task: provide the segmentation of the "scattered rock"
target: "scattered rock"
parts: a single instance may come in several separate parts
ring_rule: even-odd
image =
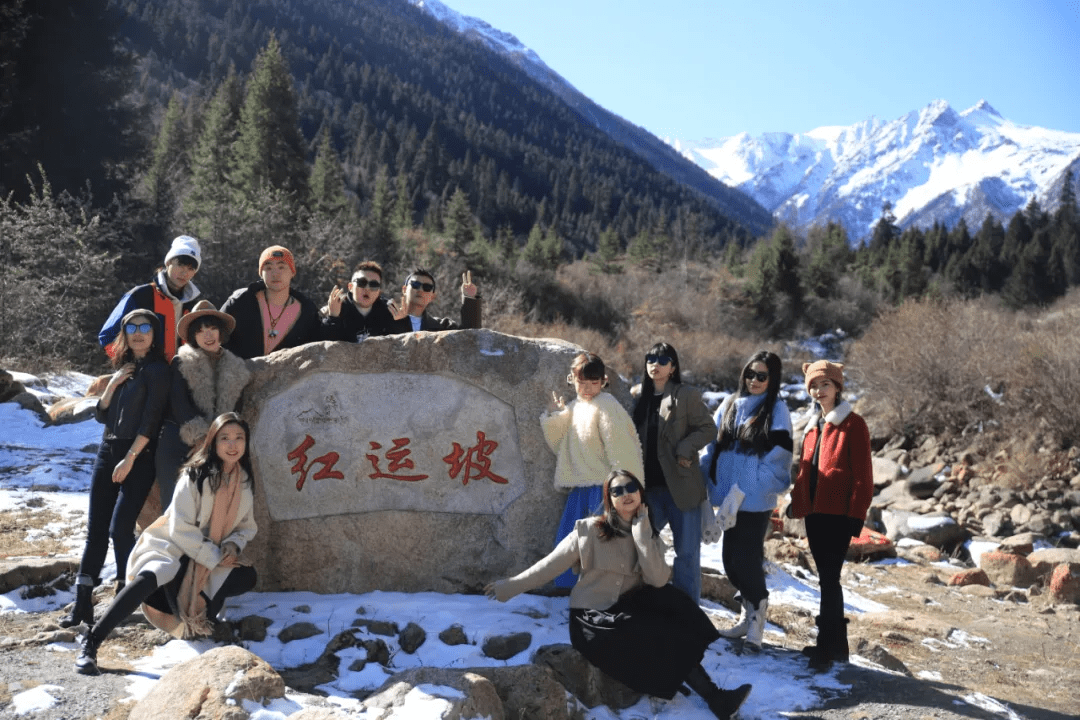
[[[980,568],[975,568],[967,570],[963,570],[956,573],[949,579],[947,584],[950,586],[961,587],[972,585],[990,586],[990,581],[986,572]]]
[[[1065,563],[1071,563],[1080,564],[1080,550],[1061,548],[1055,548],[1035,551],[1027,557],[1037,577],[1042,578],[1050,574],[1056,566]]]
[[[518,632],[502,635],[494,635],[485,639],[482,646],[482,651],[485,656],[500,660],[507,660],[528,648],[533,640],[530,632]]]
[[[241,619],[239,625],[239,634],[241,640],[257,642],[261,642],[265,640],[267,635],[267,628],[272,624],[272,620],[261,616],[251,615]]]
[[[401,632],[398,637],[399,645],[404,652],[408,654],[413,654],[426,640],[426,632],[416,623],[410,622]]]
[[[393,637],[398,635],[399,631],[398,625],[394,622],[363,619],[356,619],[352,624],[353,627],[363,627],[373,634],[389,637]]]
[[[458,624],[454,624],[439,633],[438,637],[444,644],[452,646],[468,644],[468,639],[462,625]]]
[[[1031,563],[1024,556],[999,550],[983,553],[979,559],[979,567],[985,571],[992,584],[1000,586],[1026,588],[1035,583],[1037,578]]]
[[[846,559],[851,562],[867,562],[887,558],[894,558],[897,554],[895,544],[883,534],[864,527],[859,537],[852,539],[847,552]]]
[[[1062,563],[1054,568],[1050,576],[1047,596],[1053,603],[1073,603],[1080,604],[1080,563]]]
[[[858,654],[875,663],[885,668],[908,676],[912,676],[912,674],[905,664],[878,643],[870,643],[868,647],[859,649]]]
[[[309,622],[299,622],[282,629],[277,638],[283,643],[286,644],[293,641],[309,638],[323,633],[321,629]]]

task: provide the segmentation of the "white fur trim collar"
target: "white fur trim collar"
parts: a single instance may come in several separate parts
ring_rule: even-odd
[[[843,422],[853,410],[851,404],[846,401],[841,401],[841,403],[834,407],[825,417],[825,421],[837,426],[843,423]],[[815,403],[813,413],[807,422],[807,428],[817,424],[820,414],[820,407]]]

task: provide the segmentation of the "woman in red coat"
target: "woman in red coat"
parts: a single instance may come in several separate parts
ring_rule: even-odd
[[[805,648],[803,652],[810,657],[810,668],[825,671],[834,661],[847,662],[848,647],[843,595],[840,579],[841,569],[852,537],[859,537],[873,494],[873,478],[869,430],[863,418],[854,412],[851,405],[841,399],[844,381],[842,364],[821,360],[803,365],[806,387],[815,404],[803,439],[797,475],[788,512],[794,518],[804,518],[810,549],[818,570],[820,585],[820,613],[817,619],[819,631],[816,645]]]

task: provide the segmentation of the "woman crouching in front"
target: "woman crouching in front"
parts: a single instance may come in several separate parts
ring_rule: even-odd
[[[684,592],[668,584],[672,572],[665,560],[665,544],[653,530],[639,480],[629,472],[616,469],[607,478],[602,487],[603,514],[578,520],[572,532],[546,557],[519,575],[489,584],[484,590],[489,597],[505,602],[520,593],[540,587],[573,566],[581,572],[569,598],[571,644],[594,666],[636,691],[670,700],[685,682],[703,697],[717,718],[731,718],[752,689],[748,684],[733,690],[718,689],[701,665],[705,648],[720,636],[706,615]]]
[[[149,622],[177,637],[190,638],[209,635],[226,598],[246,592],[254,587],[257,577],[254,568],[241,564],[239,554],[256,533],[253,506],[253,479],[248,442],[249,428],[238,414],[230,412],[216,417],[198,450],[183,468],[169,509],[142,533],[127,563],[127,585],[118,593],[100,621],[88,631],[75,665],[79,674],[97,674],[97,649],[112,630],[140,605]]]

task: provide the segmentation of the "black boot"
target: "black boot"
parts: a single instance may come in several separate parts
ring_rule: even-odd
[[[823,672],[828,670],[834,662],[848,662],[848,647],[846,630],[847,626],[847,620],[841,616],[837,618],[822,618],[819,628],[818,644],[810,656],[809,667],[816,672]]]
[[[94,625],[94,610],[93,595],[94,583],[92,577],[81,574],[76,577],[76,600],[69,616],[59,622],[60,627],[65,628],[73,627],[85,622],[89,628]]]
[[[752,688],[751,684],[745,684],[733,690],[726,690],[718,687],[707,674],[703,667],[699,664],[691,671],[686,680],[687,684],[705,700],[709,708],[718,719],[727,720],[735,715],[749,694]]]
[[[88,675],[98,675],[99,671],[96,660],[98,648],[101,642],[94,630],[90,629],[86,634],[84,638],[81,650],[75,662],[75,669],[79,674]]]

